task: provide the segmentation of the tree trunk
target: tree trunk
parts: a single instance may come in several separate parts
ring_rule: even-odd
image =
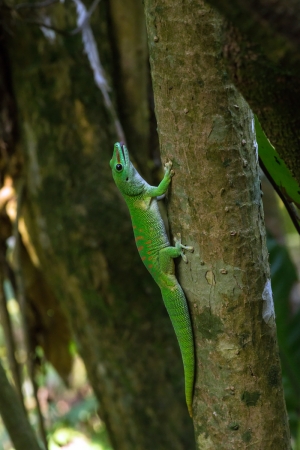
[[[169,197],[169,214],[172,233],[181,232],[184,244],[195,246],[195,254],[189,257],[189,264],[179,263],[180,282],[187,295],[194,325],[197,359],[197,376],[194,395],[194,420],[197,449],[238,449],[254,448],[282,450],[290,448],[290,439],[282,388],[280,364],[276,340],[276,334],[258,169],[257,152],[252,114],[248,106],[229,81],[222,56],[222,20],[213,10],[201,1],[145,0],[145,6],[155,103],[162,157],[165,161],[171,158],[175,172]]]

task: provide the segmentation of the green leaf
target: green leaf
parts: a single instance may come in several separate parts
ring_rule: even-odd
[[[295,206],[300,210],[300,187],[293,175],[279,155],[276,150],[271,144],[265,134],[256,116],[255,117],[255,124],[256,136],[261,167],[283,201],[299,233],[300,233],[300,216],[299,211],[296,210]]]

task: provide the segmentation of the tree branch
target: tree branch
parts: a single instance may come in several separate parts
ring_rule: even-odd
[[[19,399],[16,393],[10,384],[6,376],[3,366],[0,361],[0,413],[4,423],[16,450],[22,450],[26,449],[35,450],[41,450],[36,439]]]
[[[13,334],[11,321],[9,313],[7,309],[7,303],[5,297],[3,288],[4,274],[4,261],[3,254],[1,254],[0,279],[1,286],[0,287],[0,309],[1,325],[2,325],[5,337],[5,342],[7,350],[7,354],[10,368],[15,386],[16,391],[19,397],[20,401],[24,408],[23,400],[23,396],[21,384],[20,367],[15,357],[16,348]]]

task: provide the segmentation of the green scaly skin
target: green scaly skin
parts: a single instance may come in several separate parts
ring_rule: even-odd
[[[137,247],[143,262],[160,288],[165,306],[168,312],[178,340],[182,356],[185,376],[185,392],[187,405],[190,416],[192,417],[192,405],[195,364],[193,335],[190,317],[186,300],[184,293],[175,276],[175,268],[173,259],[181,255],[186,263],[187,260],[182,249],[193,251],[193,247],[187,247],[181,244],[180,235],[176,238],[174,247],[170,245],[163,221],[160,214],[156,197],[164,195],[167,190],[174,172],[171,170],[172,162],[165,163],[165,175],[158,187],[150,186],[138,173],[130,161],[128,150],[125,145],[116,142],[110,164],[114,180],[125,200],[130,212]]]

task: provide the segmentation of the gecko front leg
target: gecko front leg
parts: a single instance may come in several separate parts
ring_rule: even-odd
[[[169,161],[165,163],[164,168],[164,177],[160,183],[157,187],[153,186],[149,186],[147,190],[147,194],[151,197],[159,197],[163,195],[167,192],[171,179],[175,172],[172,169],[172,163],[173,162]]]

